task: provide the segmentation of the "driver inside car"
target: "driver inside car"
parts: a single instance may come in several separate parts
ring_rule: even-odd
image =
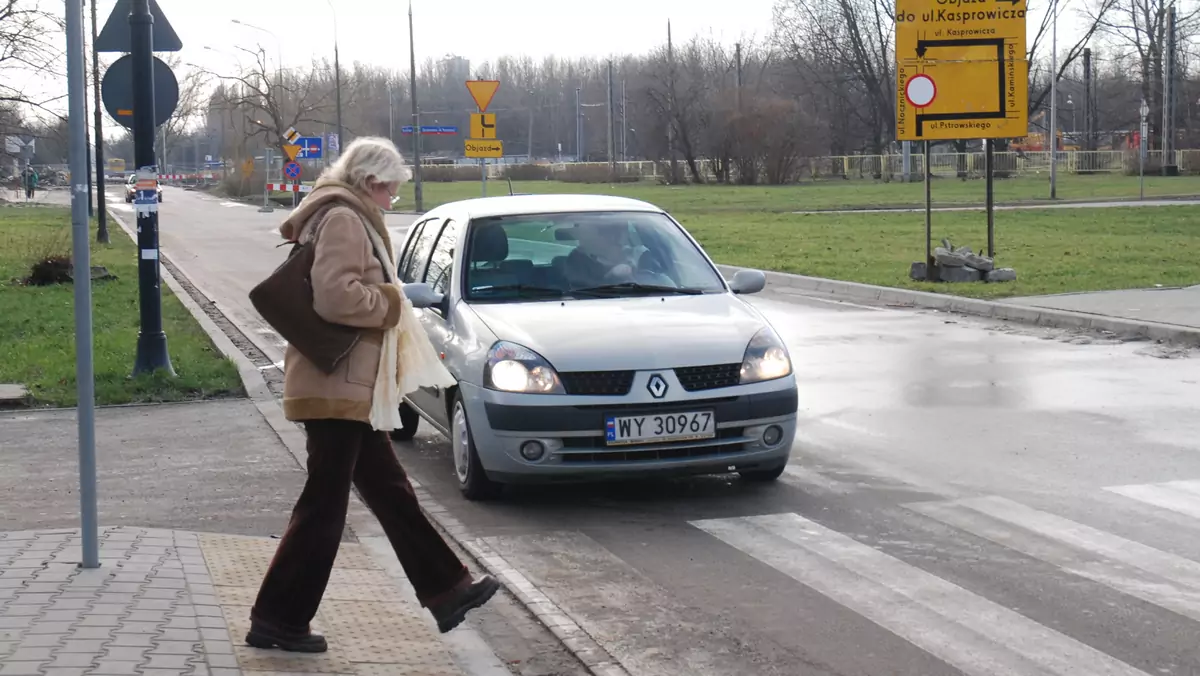
[[[576,224],[573,229],[579,245],[567,256],[568,276],[573,286],[583,288],[632,279],[636,267],[628,242],[628,227],[620,223],[607,222]]]

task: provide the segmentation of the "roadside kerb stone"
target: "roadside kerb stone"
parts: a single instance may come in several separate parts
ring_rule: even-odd
[[[1187,345],[1200,345],[1200,329],[1184,326],[1119,318],[1102,315],[1026,306],[905,289],[901,289],[777,272],[764,271],[768,281],[768,290],[773,286],[795,289],[814,295],[825,295],[837,300],[873,302],[891,305],[929,309],[1055,328],[1101,331],[1125,337],[1139,337],[1152,340]],[[743,268],[718,265],[720,271],[729,277]]]

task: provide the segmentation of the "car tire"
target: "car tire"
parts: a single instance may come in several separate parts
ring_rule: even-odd
[[[765,483],[777,480],[783,473],[787,466],[786,462],[772,469],[753,470],[739,472],[741,478],[744,480],[757,483]]]
[[[497,497],[501,491],[501,485],[488,479],[480,461],[461,396],[457,392],[451,410],[451,448],[454,459],[456,477],[458,481],[460,490],[467,499],[472,501],[485,500]]]
[[[409,441],[413,439],[418,429],[420,421],[420,415],[408,403],[402,403],[399,408],[399,413],[402,424],[402,428],[389,431],[390,438],[395,441]]]

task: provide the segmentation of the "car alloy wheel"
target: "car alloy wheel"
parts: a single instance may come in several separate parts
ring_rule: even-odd
[[[469,429],[467,425],[465,410],[461,402],[456,402],[453,413],[453,456],[456,474],[461,485],[465,485],[469,477],[470,461],[470,450],[471,442]]]
[[[459,483],[460,490],[468,500],[482,500],[498,496],[503,486],[488,479],[480,462],[461,395],[456,395],[451,417],[451,442],[456,476]]]

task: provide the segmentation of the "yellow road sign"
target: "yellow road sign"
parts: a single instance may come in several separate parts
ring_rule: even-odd
[[[478,108],[481,113],[486,111],[492,100],[500,84],[499,80],[468,80],[465,84]]]
[[[242,164],[242,172],[244,176],[249,176],[253,174],[255,162],[253,158],[245,158]]]
[[[496,140],[489,140],[469,139],[465,141],[465,156],[476,158],[501,158],[503,155],[503,148],[502,141]]]
[[[1028,130],[1028,99],[1026,41],[1026,0],[896,0],[895,34],[897,81],[896,131],[898,140],[941,140],[1024,137]]]
[[[287,131],[285,132],[284,137],[287,140],[288,144],[295,144],[300,137],[300,133],[293,127],[289,127]]]
[[[470,137],[473,139],[496,139],[496,115],[485,113],[472,113],[470,116]]]
[[[283,149],[289,160],[294,162],[301,148],[300,146],[292,144],[287,145],[283,145]]]

